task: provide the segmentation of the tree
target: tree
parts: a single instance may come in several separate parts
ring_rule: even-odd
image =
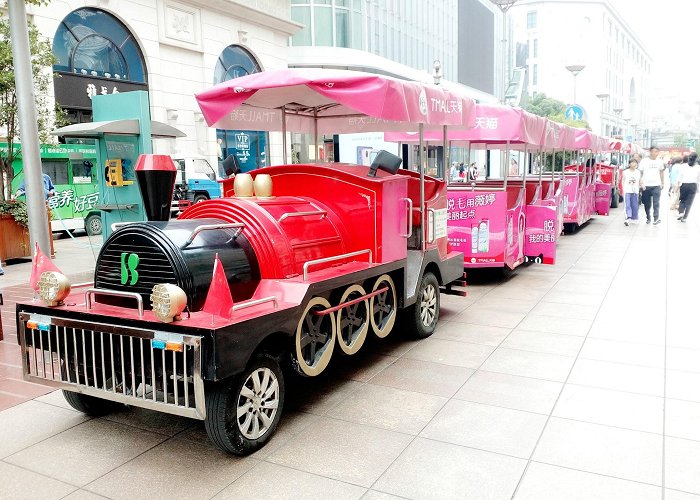
[[[19,135],[17,99],[14,75],[14,68],[10,38],[10,26],[8,17],[4,16],[0,18],[0,129],[4,129],[8,146],[6,150],[0,150],[0,202],[9,199],[12,193],[11,182],[14,176],[12,164],[14,160],[20,158]],[[41,142],[49,142],[49,131],[54,123],[56,112],[49,112],[48,93],[52,73],[51,68],[55,61],[50,41],[42,38],[36,26],[32,23],[28,22],[27,26],[29,37],[38,121],[39,137]],[[42,2],[31,1],[26,3],[42,4]]]
[[[530,101],[525,108],[525,110],[536,115],[546,117],[553,121],[561,123],[578,128],[585,128],[590,130],[590,126],[586,120],[571,120],[565,116],[566,106],[564,102],[548,97],[542,93],[537,93]]]

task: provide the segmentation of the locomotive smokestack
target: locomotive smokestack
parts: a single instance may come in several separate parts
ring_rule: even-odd
[[[171,157],[167,155],[141,154],[138,159],[135,171],[139,187],[144,203],[144,207],[149,221],[167,221],[170,217],[171,204],[176,176],[176,168]]]

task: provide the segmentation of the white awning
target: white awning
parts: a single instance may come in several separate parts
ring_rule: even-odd
[[[132,120],[121,120],[105,121],[81,123],[62,127],[52,131],[50,135],[73,137],[99,137],[106,134],[121,135],[139,135],[139,123],[137,119]],[[184,137],[187,135],[176,128],[164,123],[151,120],[151,136],[155,138],[171,138]]]

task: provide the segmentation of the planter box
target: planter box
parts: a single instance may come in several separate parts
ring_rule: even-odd
[[[3,266],[6,264],[7,259],[26,258],[31,258],[32,254],[28,228],[18,225],[12,216],[7,214],[0,214],[0,261]],[[51,258],[55,257],[55,253],[52,238],[50,238],[51,254]],[[50,222],[50,213],[47,221],[49,229],[49,235],[51,235]]]
[[[4,266],[7,259],[31,257],[31,249],[28,229],[17,224],[13,217],[7,214],[0,214],[0,260]]]

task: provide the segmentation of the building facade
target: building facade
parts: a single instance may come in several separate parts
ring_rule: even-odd
[[[213,162],[229,153],[237,153],[240,159],[248,157],[253,164],[266,160],[265,153],[281,158],[281,137],[269,139],[265,136],[208,129],[194,97],[196,93],[226,79],[261,70],[286,67],[288,40],[300,27],[290,19],[289,0],[158,0],[145,2],[136,0],[66,0],[52,2],[46,6],[29,6],[28,13],[44,37],[51,41],[56,60],[53,98],[62,106],[73,123],[91,121],[91,99],[94,95],[135,90],[148,90],[151,118],[174,126],[186,133],[186,137],[167,141],[154,141],[154,152],[205,155]]]
[[[652,59],[633,30],[607,0],[519,0],[510,11],[514,28],[514,41],[525,47],[530,94],[542,93],[570,104],[578,105],[593,131],[609,136],[623,137],[648,146],[650,139],[651,118],[650,101]]]
[[[439,71],[446,85],[458,85],[472,97],[481,101],[491,101],[505,85],[502,58],[501,30],[503,17],[498,8],[490,0],[291,0],[291,18],[305,27],[291,38],[290,67],[316,66],[331,67],[365,71],[421,81],[431,82],[435,67],[435,61],[439,61]]]

